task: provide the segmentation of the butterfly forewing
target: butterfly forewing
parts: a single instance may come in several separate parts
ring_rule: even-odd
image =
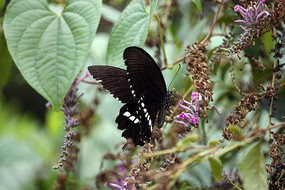
[[[161,99],[166,93],[166,87],[165,82],[159,67],[149,54],[142,49],[137,47],[129,47],[125,49],[124,54],[125,65],[127,66],[128,76],[129,81],[134,92],[137,97],[146,92],[150,92],[150,91],[161,94]]]
[[[120,99],[118,100],[124,103],[128,103],[136,101],[131,92],[129,82],[128,84],[127,72],[126,70],[110,66],[101,66],[97,65],[99,66],[89,66],[88,69],[92,76],[102,84],[103,88],[109,91],[114,97]]]

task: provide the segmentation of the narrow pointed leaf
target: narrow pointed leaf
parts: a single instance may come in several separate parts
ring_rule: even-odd
[[[9,5],[4,20],[4,30],[6,39],[10,53],[19,70],[28,83],[39,93],[50,102],[55,109],[59,109],[65,96],[76,76],[79,72],[89,51],[100,19],[101,0],[66,0],[66,4],[61,14],[55,13],[49,9],[46,0],[12,0]]]
[[[148,35],[149,25],[155,9],[158,0],[150,0],[150,11],[148,12],[145,7],[144,2],[146,1],[140,0],[133,0],[124,10],[121,14],[119,20],[115,25],[112,30],[111,35],[108,46],[107,53],[107,64],[115,66],[124,66],[123,57],[123,52],[126,47],[131,46],[137,46],[142,47],[144,44]]]
[[[209,159],[211,170],[211,172],[215,180],[219,182],[222,175],[223,166],[221,160],[215,157]]]
[[[261,142],[259,141],[253,145],[242,161],[241,168],[243,183],[244,189],[247,190],[251,190],[255,189],[262,190],[268,190],[268,186],[267,182],[265,164],[263,153],[261,147]]]
[[[242,136],[243,134],[241,129],[235,125],[230,125],[228,128],[230,132],[231,132],[238,138]]]

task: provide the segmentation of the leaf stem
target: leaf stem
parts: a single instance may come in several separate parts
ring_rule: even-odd
[[[231,184],[234,188],[234,189],[241,190],[243,190],[241,188],[236,185],[238,184],[236,184],[230,179],[223,176],[222,177],[222,178]]]
[[[204,45],[206,41],[210,38],[214,28],[219,14],[222,6],[223,5],[223,1],[222,0],[222,4],[219,4],[217,10],[216,14],[215,15],[210,29],[207,35],[201,43],[202,44]]]

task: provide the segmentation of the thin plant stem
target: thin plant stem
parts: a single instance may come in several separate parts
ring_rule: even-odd
[[[220,4],[219,4],[213,21],[210,29],[207,35],[201,43],[202,44],[204,45],[205,43],[211,36],[215,25],[220,11],[223,4]],[[168,68],[171,68],[178,63],[184,60],[188,57],[191,56],[191,53],[187,53],[184,55],[185,56],[177,60],[171,64],[160,69],[163,70],[164,70]],[[223,1],[221,2],[223,3]]]
[[[205,128],[205,122],[202,122],[201,126],[202,128],[203,141],[204,145],[207,145],[207,134]]]
[[[165,48],[164,44],[162,31],[161,26],[160,20],[158,16],[155,14],[154,13],[154,17],[156,20],[158,25],[159,35],[160,35],[161,47],[163,52],[165,67],[168,68],[167,57],[166,58]]]
[[[239,147],[244,146],[250,143],[256,139],[259,138],[263,138],[263,134],[262,137],[260,134],[272,129],[285,126],[285,121],[274,126],[272,126],[268,128],[260,129],[258,133],[251,134],[255,136],[245,139],[241,141],[238,141],[228,147],[222,149],[222,150],[218,151],[220,148],[226,146],[224,145],[214,146],[210,147],[208,146],[194,147],[190,147],[184,148],[184,150],[176,148],[174,148],[166,150],[154,152],[146,155],[144,155],[144,158],[163,155],[168,154],[175,152],[183,152],[187,150],[193,149],[197,149],[198,150],[202,148],[209,148],[192,156],[183,162],[179,167],[176,172],[173,172],[171,181],[167,187],[167,189],[171,189],[171,188],[175,183],[182,172],[184,172],[187,168],[191,167],[190,165],[198,159],[205,156],[208,156],[198,161],[201,163],[205,162],[209,160],[209,156],[206,155],[209,155],[214,154],[215,158],[223,155],[238,148]],[[237,185],[234,187],[238,189]]]
[[[201,43],[202,44],[204,45],[206,41],[210,38],[216,23],[218,17],[223,3],[223,2],[222,0],[222,4],[219,4],[217,10],[216,14],[215,15],[210,29],[207,35]]]
[[[270,100],[269,115],[269,122],[268,127],[270,127],[272,122],[272,118],[273,106],[274,97],[273,96]],[[276,76],[274,75],[276,75],[274,71],[273,72],[272,77],[272,81],[271,86],[274,87],[275,85],[275,80]],[[277,63],[277,59],[275,56],[274,60],[273,69],[276,67]],[[269,130],[269,139],[271,139],[271,130]],[[273,35],[275,35],[275,31],[273,28]],[[276,43],[278,43],[277,41]]]
[[[236,81],[235,76],[233,65],[233,60],[231,56],[230,63],[230,70],[232,81],[236,89],[240,94],[244,96],[245,95],[247,94],[243,92],[242,91],[238,86]]]
[[[234,188],[234,189],[241,190],[243,190],[235,184],[232,180],[223,176],[222,177],[222,178],[231,184]]]
[[[98,82],[94,81],[82,80],[82,82],[90,84],[101,84]]]

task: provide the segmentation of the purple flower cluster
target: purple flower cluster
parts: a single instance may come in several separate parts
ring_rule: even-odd
[[[250,6],[246,9],[243,7],[239,5],[235,6],[234,9],[235,11],[240,13],[243,18],[243,20],[236,20],[233,22],[238,23],[244,23],[245,25],[245,27],[244,27],[240,25],[240,29],[241,28],[245,31],[248,29],[246,28],[251,28],[251,27],[259,22],[260,18],[262,18],[263,15],[267,15],[265,16],[267,17],[271,15],[266,11],[266,5],[262,4],[266,1],[264,0],[260,0],[257,5],[257,7],[255,3],[253,6]]]
[[[178,123],[184,125],[186,129],[186,130],[190,128],[191,125],[194,126],[198,124],[199,120],[198,116],[199,114],[200,108],[203,104],[202,97],[197,93],[192,93],[191,98],[191,102],[186,101],[183,97],[183,99],[181,103],[179,103],[178,108],[182,108],[186,110],[184,113],[184,111],[180,114],[174,117],[174,123]],[[183,105],[184,104],[186,105]]]
[[[79,125],[77,118],[73,118],[79,113],[79,107],[78,109],[79,104],[78,102],[79,98],[83,96],[83,93],[76,95],[76,94],[78,90],[78,84],[86,78],[90,76],[88,72],[86,74],[79,79],[75,80],[72,85],[70,89],[66,95],[63,102],[63,106],[60,110],[64,112],[64,119],[65,117],[64,126],[65,126],[64,130],[69,132],[64,136],[64,142],[61,148],[60,160],[58,161],[58,165],[54,167],[54,169],[58,169],[58,168],[63,166],[63,162],[65,162],[66,158],[69,154],[69,148],[73,147],[75,146],[73,142],[73,140],[76,135],[76,133],[71,129]],[[47,103],[46,106],[48,108],[50,107],[50,103]]]
[[[199,115],[203,110],[202,106],[204,106],[204,102],[202,97],[203,96],[198,93],[194,92],[196,93],[192,93],[191,98],[191,102],[186,101],[183,97],[183,100],[178,104],[178,108],[182,108],[186,110],[184,111],[182,111],[179,115],[175,116],[174,117],[174,123],[178,123],[183,125],[187,131],[189,130],[191,126],[198,126],[199,122]],[[218,114],[219,116],[220,114],[220,113],[216,107],[216,106],[212,105],[209,109],[214,108]]]
[[[107,187],[114,188],[112,189],[119,190],[131,190],[135,188],[130,187],[130,186],[127,181],[129,180],[133,180],[133,177],[129,177],[126,173],[126,170],[122,163],[119,163],[118,165],[119,171],[122,175],[122,177],[115,180],[115,181],[112,182],[108,182],[104,185]]]
[[[63,108],[60,110],[64,112],[65,123],[64,121],[65,131],[70,131],[71,129],[72,128],[78,126],[79,124],[78,120],[75,118],[73,117],[76,116],[79,112],[79,107],[78,109],[79,104],[78,102],[79,98],[83,96],[83,93],[82,93],[77,96],[76,94],[78,90],[78,84],[86,78],[90,76],[89,73],[87,73],[79,79],[74,81],[70,89],[65,97],[63,104]]]

